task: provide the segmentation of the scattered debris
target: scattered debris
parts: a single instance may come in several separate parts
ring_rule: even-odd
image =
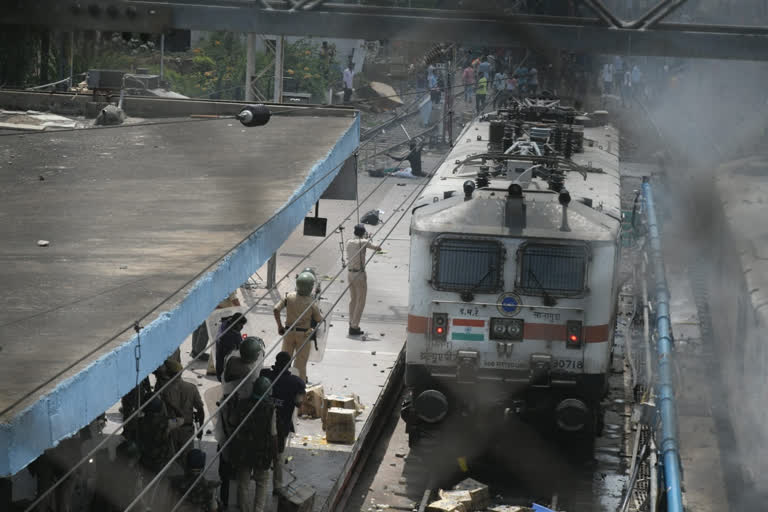
[[[427,508],[427,512],[468,512],[467,510],[461,503],[449,500],[442,500],[442,499],[431,503]]]
[[[50,243],[48,240],[38,240],[36,244],[40,247],[48,247]]]
[[[472,510],[481,510],[487,508],[490,503],[490,495],[488,486],[471,478],[467,478],[453,487],[453,490],[464,490],[469,491],[472,501]]]

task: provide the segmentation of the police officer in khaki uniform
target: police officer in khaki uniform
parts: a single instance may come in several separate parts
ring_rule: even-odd
[[[371,249],[378,252],[381,248],[368,240],[368,234],[363,224],[357,224],[354,228],[354,234],[356,238],[350,239],[346,244],[346,252],[348,265],[350,289],[349,319],[349,335],[359,335],[364,334],[359,325],[366,302],[367,288],[367,278],[365,270],[366,259],[366,249]]]
[[[322,318],[318,305],[313,300],[311,295],[315,283],[315,279],[312,273],[304,271],[296,278],[296,291],[288,293],[282,300],[275,305],[273,311],[279,334],[284,335],[282,346],[282,351],[287,352],[292,356],[296,353],[294,365],[298,370],[301,378],[307,383],[307,373],[306,369],[312,343],[306,340],[312,329],[312,321],[321,322]],[[295,326],[286,334],[286,330],[281,321],[281,310],[286,308],[286,323],[289,327],[296,322]]]

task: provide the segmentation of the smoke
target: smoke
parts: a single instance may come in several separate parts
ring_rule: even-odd
[[[744,255],[754,241],[743,236],[745,232],[766,233],[755,225],[752,229],[742,228],[750,220],[724,217],[723,202],[743,202],[746,198],[733,193],[740,186],[747,191],[752,181],[768,175],[768,167],[758,168],[765,139],[768,108],[768,64],[754,62],[655,59],[645,60],[643,101],[644,111],[662,137],[658,147],[646,147],[647,152],[662,152],[665,178],[658,189],[663,197],[661,216],[665,233],[665,256],[668,264],[698,265],[711,293],[709,307],[714,328],[712,353],[713,371],[719,375],[710,382],[713,408],[718,430],[720,454],[732,507],[757,506],[756,493],[768,491],[761,477],[767,467],[768,429],[765,425],[763,388],[768,371],[768,363],[755,348],[766,344],[752,309],[754,296],[749,287],[749,265]],[[733,192],[726,197],[721,194],[725,186]],[[762,204],[755,203],[753,208],[762,208]],[[741,234],[731,232],[734,226]],[[718,186],[717,179],[726,180]]]

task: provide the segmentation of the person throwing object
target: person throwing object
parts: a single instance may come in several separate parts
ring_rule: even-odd
[[[360,329],[359,323],[365,306],[367,291],[367,278],[365,270],[366,260],[366,249],[371,249],[378,252],[381,248],[368,240],[368,234],[363,224],[357,224],[354,228],[355,237],[347,241],[346,248],[350,285],[349,324],[349,335],[362,335],[364,331]]]

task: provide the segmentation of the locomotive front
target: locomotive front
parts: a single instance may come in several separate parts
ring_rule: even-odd
[[[406,384],[411,394],[403,409],[411,441],[452,417],[471,418],[470,424],[487,426],[502,421],[506,415],[516,414],[557,427],[563,431],[594,436],[601,426],[600,402],[607,389],[617,292],[620,220],[582,197],[573,201],[564,186],[553,192],[551,184],[537,178],[521,182],[511,171],[478,186],[472,181],[463,182],[463,194],[443,193],[444,198],[415,209],[411,226],[410,289],[406,352]],[[568,188],[590,190],[581,174],[564,180]],[[447,180],[437,176],[433,179],[445,188]],[[506,161],[504,167],[512,170],[519,164]]]

